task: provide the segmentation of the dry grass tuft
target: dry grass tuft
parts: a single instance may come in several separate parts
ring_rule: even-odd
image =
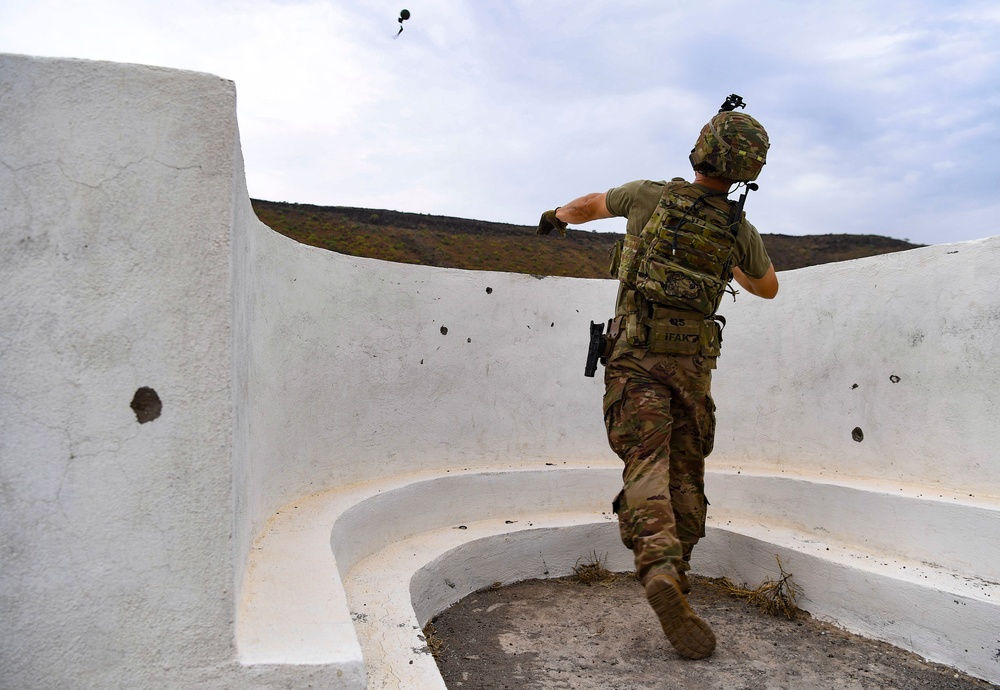
[[[757,607],[765,613],[774,616],[782,615],[793,621],[799,612],[796,602],[798,597],[802,592],[801,588],[791,580],[792,575],[784,570],[779,557],[776,555],[780,573],[779,579],[775,580],[768,578],[757,587],[752,589],[745,584],[737,586],[726,577],[709,579],[708,584],[732,596]]]
[[[428,652],[432,655],[436,662],[440,662],[440,657],[444,650],[444,643],[437,635],[432,623],[428,623],[424,628],[422,632]]]
[[[616,573],[605,568],[601,558],[594,551],[590,557],[590,561],[583,563],[578,562],[573,569],[573,576],[569,577],[569,582],[583,584],[590,586],[597,584],[610,588],[613,583],[635,576],[631,573]]]

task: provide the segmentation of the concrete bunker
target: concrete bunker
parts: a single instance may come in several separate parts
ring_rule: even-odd
[[[478,568],[504,545],[526,555],[509,578],[559,574],[600,543],[620,560],[608,507],[620,467],[606,446],[600,419],[600,383],[581,376],[579,333],[608,310],[616,286],[604,281],[456,271],[345,257],[298,244],[265,228],[253,215],[245,186],[232,82],[208,75],[132,65],[0,55],[0,199],[4,222],[0,237],[0,361],[5,371],[0,426],[3,493],[3,615],[15,632],[0,639],[4,678],[14,686],[156,684],[243,687],[312,682],[359,689],[420,647],[413,626],[484,579]],[[1000,514],[997,409],[999,339],[995,258],[1000,240],[993,238],[784,273],[781,300],[765,306],[742,300],[728,310],[727,354],[717,375],[720,429],[710,475],[711,530],[694,569],[757,581],[776,553],[797,574],[812,612],[997,683],[1000,672],[995,656],[1000,554],[994,540]],[[121,403],[150,382],[169,394],[170,410],[136,434],[137,413]],[[851,593],[861,588],[872,607],[853,611]],[[435,687],[431,668],[406,662],[428,685]],[[378,604],[392,627],[362,609]],[[863,444],[844,431],[864,428]],[[442,323],[460,337],[442,337]]]

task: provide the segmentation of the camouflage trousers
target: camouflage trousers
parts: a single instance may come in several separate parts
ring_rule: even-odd
[[[695,356],[652,354],[626,344],[622,337],[608,362],[605,373],[604,417],[610,446],[624,462],[623,488],[615,500],[614,509],[618,516],[622,541],[634,554],[637,575],[642,583],[656,574],[674,575],[688,569],[693,548],[705,532],[707,502],[704,492],[705,458],[712,452],[715,430],[715,405],[710,393],[711,373],[715,365],[714,358]]]

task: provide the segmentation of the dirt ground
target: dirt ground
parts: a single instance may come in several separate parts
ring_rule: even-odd
[[[449,690],[531,690],[554,689],[607,690],[826,690],[911,690],[922,687],[937,690],[980,690],[999,687],[934,664],[887,644],[852,635],[800,613],[795,620],[766,615],[758,609],[709,586],[708,580],[695,577],[689,600],[695,610],[713,626],[719,645],[710,659],[695,661],[680,658],[665,639],[636,579],[622,575],[609,584],[583,584],[571,578],[529,581],[473,593],[436,617],[427,630],[431,649],[439,645],[438,664]]]

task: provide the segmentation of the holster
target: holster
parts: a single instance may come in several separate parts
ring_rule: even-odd
[[[616,317],[608,321],[608,331],[604,338],[604,347],[600,362],[605,366],[613,351],[615,345],[623,329],[623,317]]]
[[[615,318],[608,321],[608,332],[604,333],[603,324],[590,323],[590,342],[584,376],[591,377],[595,376],[597,361],[606,366],[620,331],[621,318]]]

